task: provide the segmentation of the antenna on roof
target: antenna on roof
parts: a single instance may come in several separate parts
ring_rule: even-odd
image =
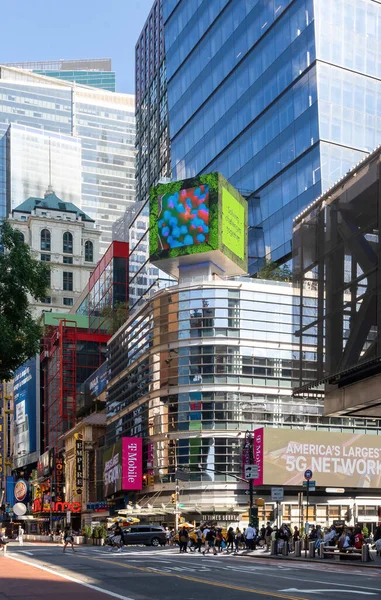
[[[54,194],[54,191],[52,186],[51,173],[51,165],[52,167],[51,160],[51,139],[49,136],[49,180],[49,184],[46,192],[45,193],[44,197],[46,197],[51,194]]]

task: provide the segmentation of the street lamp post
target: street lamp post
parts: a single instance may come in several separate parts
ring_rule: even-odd
[[[249,514],[249,523],[252,527],[254,524],[254,519],[253,510],[254,502],[253,497],[254,493],[253,486],[253,480],[251,477],[249,480],[249,505],[250,509]],[[245,432],[245,446],[248,452],[250,464],[252,464],[253,458],[253,437],[250,431]]]

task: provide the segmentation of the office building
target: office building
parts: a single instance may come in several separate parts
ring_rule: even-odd
[[[49,263],[51,267],[50,276],[50,288],[47,296],[42,303],[36,300],[31,305],[34,316],[39,317],[43,311],[49,310],[55,312],[68,312],[86,285],[98,261],[100,231],[95,228],[93,220],[73,204],[58,198],[52,190],[48,190],[43,198],[30,197],[12,211],[10,223],[20,234],[23,240],[32,250],[36,258]]]
[[[335,440],[335,434],[353,433],[355,425],[364,425],[363,421],[323,417],[323,395],[316,392],[295,400],[292,395],[294,380],[293,364],[297,347],[292,338],[294,289],[291,284],[241,278],[233,281],[202,275],[156,293],[145,305],[134,312],[109,342],[106,446],[110,447],[119,439],[132,436],[143,438],[143,472],[148,485],[141,491],[114,495],[116,507],[124,508],[124,501],[138,502],[144,496],[151,506],[146,517],[172,523],[173,509],[171,498],[175,488],[176,472],[184,471],[180,483],[181,512],[184,517],[198,522],[206,518],[231,521],[239,520],[247,509],[247,484],[242,481],[242,448],[246,432],[264,427],[267,435],[269,430],[286,432],[291,440],[307,432],[311,437],[320,434]],[[271,484],[286,485],[284,505],[288,522],[292,511],[297,509],[298,486],[281,469]],[[331,518],[325,490],[321,489],[311,504],[310,517],[324,524]],[[265,483],[256,489],[267,501],[260,518],[270,518],[274,510],[269,486]],[[338,502],[335,511],[349,504],[346,497]],[[138,507],[134,514],[145,514]],[[294,525],[299,522],[293,512]],[[377,433],[370,424],[369,431]]]
[[[172,167],[173,178],[179,180],[199,174],[218,170],[249,198],[249,271],[254,274],[265,256],[282,261],[291,256],[292,220],[297,214],[368,153],[381,141],[381,122],[378,115],[381,98],[380,24],[381,4],[370,0],[278,0],[271,2],[264,0],[218,0],[211,2],[204,0],[163,0],[163,9]]]
[[[168,111],[166,65],[165,60],[163,19],[162,10],[162,0],[155,0],[138,40],[135,51],[136,93],[135,99],[136,105],[136,129],[137,133],[136,142],[136,200],[141,201],[147,199],[149,188],[157,184],[160,179],[171,177],[170,158],[170,149],[168,123]]]
[[[91,59],[69,60],[9,63],[6,66],[27,70],[43,75],[102,89],[115,92],[115,73],[112,69],[111,63],[111,59],[107,58],[103,59]]]
[[[329,415],[358,417],[381,420],[380,367],[381,350],[379,305],[380,301],[379,217],[381,151],[379,147],[368,157],[352,168],[345,177],[319,197],[296,218],[294,224],[294,273],[299,286],[295,323],[296,340],[299,345],[297,389],[302,394],[309,389],[312,393],[318,386],[325,391],[325,413]],[[305,351],[310,346],[314,346],[317,352],[308,360]]]
[[[5,170],[3,178],[3,188],[0,192],[1,203],[7,207],[7,214],[22,203],[25,199],[30,197],[43,198],[49,183],[54,183],[54,190],[57,196],[79,207],[82,203],[82,156],[81,139],[76,136],[60,133],[50,132],[12,123],[5,134],[5,159],[3,163]]]
[[[0,190],[2,194],[1,204],[6,210],[3,214],[9,214],[11,207],[6,205],[7,172],[13,167],[7,158],[7,141],[6,134],[9,126],[15,124],[40,130],[47,135],[51,133],[71,136],[81,143],[81,202],[78,206],[95,221],[101,232],[100,248],[102,253],[106,251],[112,239],[112,223],[124,213],[125,209],[135,201],[135,129],[134,96],[109,92],[36,74],[28,71],[0,66]],[[40,169],[36,173],[36,178],[40,179]],[[49,182],[44,181],[45,190]],[[18,200],[19,204],[25,198]]]

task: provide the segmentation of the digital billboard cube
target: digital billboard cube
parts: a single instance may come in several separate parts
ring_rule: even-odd
[[[179,266],[195,265],[209,261],[214,263],[222,273],[229,276],[247,274],[247,231],[248,227],[247,202],[233,186],[219,173],[212,173],[185,180],[159,185],[150,189],[150,261],[156,266],[175,277],[179,277]]]

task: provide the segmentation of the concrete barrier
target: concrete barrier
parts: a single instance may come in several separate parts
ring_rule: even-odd
[[[278,554],[277,549],[277,540],[272,540],[271,543],[271,555],[276,555]]]

